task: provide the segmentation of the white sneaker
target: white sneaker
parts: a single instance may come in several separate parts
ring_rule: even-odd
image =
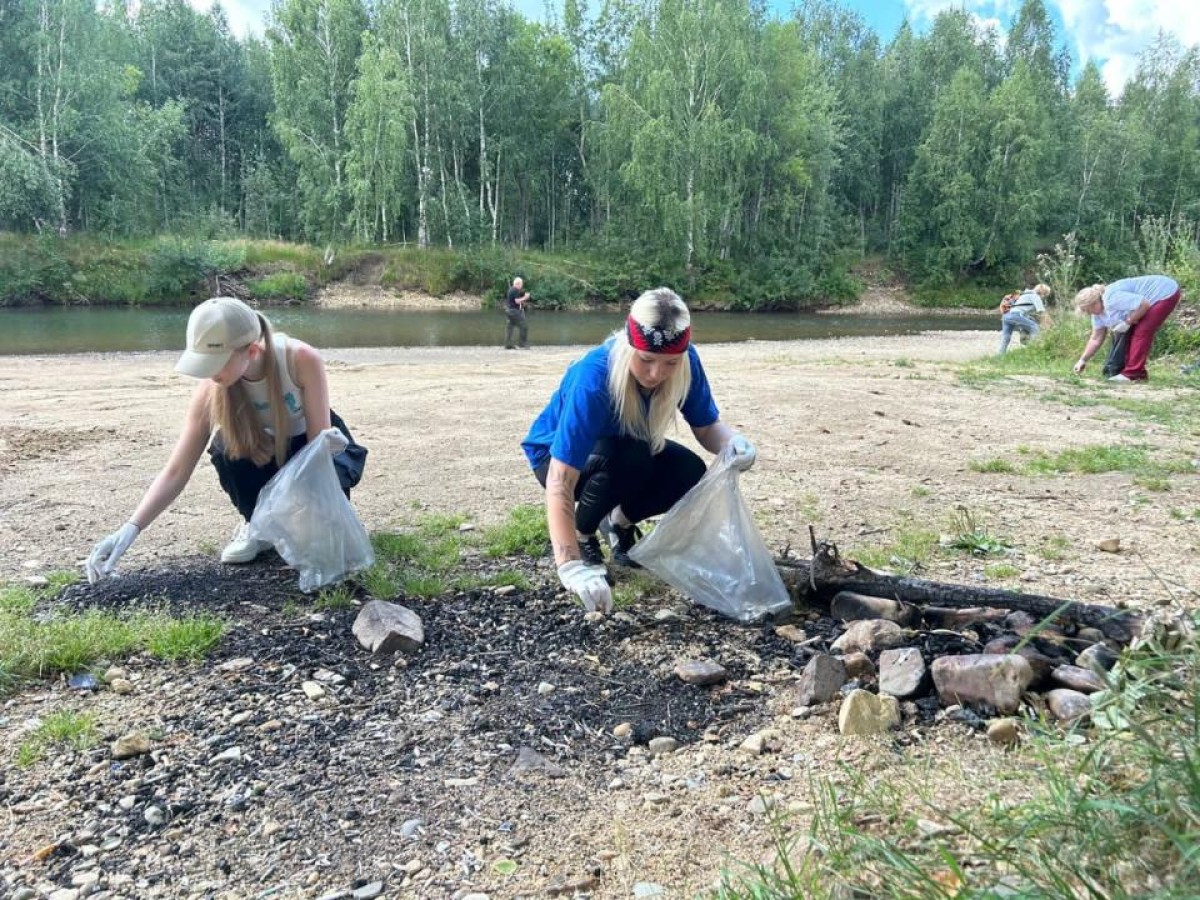
[[[1127,383],[1133,380],[1122,374],[1119,374],[1112,376],[1108,379],[1110,382]]]
[[[248,537],[249,527],[249,522],[242,522],[237,528],[230,543],[222,550],[220,558],[222,563],[231,564],[239,564],[251,562],[260,554],[271,547],[270,543]]]

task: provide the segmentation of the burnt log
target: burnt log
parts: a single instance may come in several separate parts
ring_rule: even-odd
[[[1024,612],[1068,635],[1083,627],[1097,628],[1109,639],[1126,645],[1140,628],[1140,617],[1128,611],[1042,595],[991,588],[939,582],[878,572],[841,556],[835,544],[814,539],[812,560],[805,560],[786,556],[775,560],[776,567],[795,604],[828,610],[832,597],[843,591],[900,601],[923,607],[930,606],[957,609],[991,607]]]

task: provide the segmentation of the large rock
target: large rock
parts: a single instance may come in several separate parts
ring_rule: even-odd
[[[876,695],[864,690],[858,689],[851,692],[843,701],[839,710],[838,719],[839,731],[844,735],[871,735],[885,732],[900,724],[899,701],[894,697],[883,695]]]
[[[912,624],[918,618],[918,611],[911,605],[893,599],[860,594],[848,591],[842,591],[835,595],[831,602],[831,617],[847,622],[874,619],[888,620],[900,624]]]
[[[879,692],[899,698],[907,698],[918,692],[925,678],[927,670],[920,649],[913,647],[884,650],[880,656],[879,675]]]
[[[112,744],[111,751],[112,757],[117,760],[127,759],[151,752],[151,741],[144,733],[134,731],[120,737]]]
[[[398,604],[379,600],[374,600],[367,603],[358,614],[353,625],[353,633],[363,647],[375,654],[388,654],[396,652],[412,652],[421,648],[425,641],[422,621],[416,613]]]
[[[1005,715],[1016,712],[1023,693],[1033,680],[1034,674],[1029,662],[1020,655],[969,654],[968,655],[940,657],[933,662],[932,669],[934,683],[941,700],[948,705],[959,704],[986,708]]]
[[[1102,675],[1114,667],[1119,658],[1118,654],[1106,645],[1102,643],[1096,643],[1082,651],[1076,658],[1075,663],[1079,667],[1087,669]]]

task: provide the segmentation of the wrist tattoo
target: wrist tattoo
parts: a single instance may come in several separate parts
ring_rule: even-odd
[[[561,560],[560,565],[570,561],[582,559],[578,547],[573,547],[567,544],[559,543],[554,543],[553,548],[554,556],[557,561]]]

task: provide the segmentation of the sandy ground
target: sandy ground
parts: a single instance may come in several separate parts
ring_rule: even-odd
[[[978,524],[1017,547],[1016,565],[1036,592],[1104,602],[1154,603],[1168,594],[1165,582],[1200,585],[1199,478],[1194,474],[1172,476],[1169,491],[1144,490],[1127,474],[1025,477],[972,472],[969,462],[1016,454],[1019,447],[1047,450],[1119,443],[1142,444],[1164,459],[1196,457],[1195,427],[1156,426],[1104,405],[1071,407],[1047,398],[1057,387],[1048,380],[1027,378],[981,387],[962,383],[953,364],[989,354],[996,335],[958,332],[882,338],[700,345],[723,419],[746,432],[760,448],[759,462],[742,484],[770,545],[807,551],[809,524],[849,552],[894,541],[897,528],[919,526],[946,533],[956,508],[965,508]],[[515,505],[541,503],[540,492],[521,455],[519,441],[580,347],[536,348],[523,352],[481,348],[327,350],[333,403],[372,454],[354,502],[369,529],[396,529],[429,513],[465,514],[480,525],[499,523]],[[0,577],[11,579],[81,564],[93,542],[124,522],[172,446],[192,383],[172,372],[174,353],[0,357]],[[126,556],[127,566],[224,545],[237,520],[205,458],[180,500],[144,533]],[[1169,389],[1140,386],[1100,388],[1102,396],[1147,395],[1169,401]],[[955,577],[981,578],[983,562],[954,562]],[[1111,535],[1122,538],[1123,553],[1100,553],[1095,542]],[[1049,541],[1060,545],[1054,554],[1038,553]]]
[[[984,568],[997,560],[947,553],[922,574],[946,581],[989,583],[1069,599],[1147,607],[1187,596],[1186,588],[1200,585],[1200,473],[1174,475],[1167,491],[1146,489],[1127,474],[1022,477],[971,471],[970,461],[1019,456],[1018,447],[1050,451],[1091,445],[1138,444],[1165,460],[1197,457],[1197,422],[1152,423],[1102,402],[1108,397],[1148,397],[1169,403],[1171,388],[1088,386],[1097,404],[1073,407],[1053,398],[1071,388],[1047,379],[1021,378],[975,386],[960,379],[959,364],[992,353],[996,334],[953,332],[889,338],[700,345],[723,418],[749,435],[759,446],[759,462],[741,483],[770,546],[807,555],[809,525],[848,554],[893,543],[908,528],[947,532],[958,508],[1016,549],[1008,559],[1017,574],[997,581]],[[594,897],[628,897],[639,880],[672,886],[671,896],[684,896],[711,884],[727,858],[756,859],[768,845],[765,819],[745,812],[752,796],[773,784],[787,798],[801,797],[810,778],[844,779],[850,769],[876,782],[910,778],[952,806],[997,780],[1006,758],[983,741],[944,728],[902,754],[893,745],[841,740],[830,716],[795,722],[783,717],[781,754],[749,763],[734,749],[700,746],[635,771],[636,789],[590,793],[585,772],[538,792],[529,807],[533,844],[521,895],[544,895],[546,880],[557,871],[580,871],[587,859],[612,860]],[[432,513],[464,514],[480,526],[499,523],[515,505],[541,503],[540,489],[524,463],[518,443],[568,364],[586,348],[536,348],[523,352],[484,348],[327,350],[333,401],[372,455],[354,503],[369,529],[400,529]],[[93,542],[124,522],[172,446],[192,383],[172,373],[173,353],[0,358],[0,581],[81,565]],[[142,535],[124,559],[128,570],[222,547],[237,521],[205,459],[180,500]],[[708,774],[705,789],[659,805],[642,794],[645,784],[680,785],[697,771]],[[22,714],[64,703],[62,688],[26,697]],[[288,894],[310,897],[350,876],[337,870]],[[1120,554],[1098,551],[1097,540],[1116,536],[1123,542]],[[369,852],[403,862],[403,848],[380,845]],[[516,896],[518,890],[492,884],[492,898]],[[396,897],[452,896],[417,888]],[[51,817],[40,824],[47,838],[61,829]],[[496,808],[518,802],[501,786]],[[301,863],[284,859],[284,871],[304,873]],[[220,835],[196,833],[198,848]],[[781,789],[777,770],[795,781]]]

